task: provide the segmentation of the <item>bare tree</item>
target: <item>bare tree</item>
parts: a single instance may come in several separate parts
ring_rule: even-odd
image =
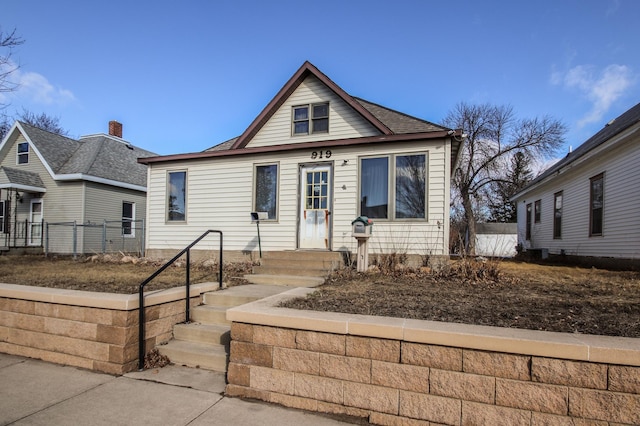
[[[10,75],[18,69],[18,67],[11,59],[14,48],[24,43],[22,39],[16,35],[16,30],[5,33],[0,28],[0,93],[5,92],[10,92],[16,89],[17,85],[9,79]]]
[[[461,160],[453,177],[454,199],[458,197],[461,203],[468,234],[467,254],[475,255],[475,229],[476,219],[480,213],[478,206],[487,206],[486,197],[492,183],[508,181],[507,167],[508,159],[517,152],[546,157],[554,153],[564,142],[566,127],[563,123],[548,116],[529,119],[517,119],[511,107],[486,104],[478,105],[460,103],[444,118],[444,124],[452,128],[461,128],[467,136],[462,147]]]
[[[58,134],[64,136],[68,136],[68,131],[60,126],[58,117],[54,117],[50,116],[45,113],[36,114],[25,109],[23,109],[22,113],[18,115],[18,119],[24,122],[33,126],[49,132]]]

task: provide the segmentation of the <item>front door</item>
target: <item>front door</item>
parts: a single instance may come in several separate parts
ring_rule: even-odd
[[[331,189],[331,173],[332,169],[330,164],[324,164],[322,165],[305,165],[301,166],[300,185],[301,192],[300,201],[301,199],[299,225],[299,248],[304,249],[330,249],[330,239]]]
[[[30,217],[28,230],[28,234],[29,245],[42,245],[42,230],[43,210],[42,199],[32,199],[31,202],[30,213]]]

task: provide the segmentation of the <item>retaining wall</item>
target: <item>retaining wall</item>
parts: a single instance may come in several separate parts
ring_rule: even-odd
[[[226,393],[231,396],[249,397],[300,409],[361,417],[379,425],[584,425],[640,424],[640,339],[556,333],[389,318],[295,310],[275,307],[281,300],[305,295],[314,289],[296,289],[283,294],[229,310],[226,317],[232,321],[230,360]]]
[[[138,335],[139,313],[138,294],[128,295],[44,288],[7,284],[0,284],[0,352],[34,358],[65,365],[70,365],[111,374],[122,374],[136,369],[138,362]],[[185,286],[166,290],[145,293],[146,349],[150,350],[158,344],[171,338],[174,324],[185,321]],[[204,292],[217,289],[218,283],[190,285],[190,306],[196,306],[202,303],[201,296]]]

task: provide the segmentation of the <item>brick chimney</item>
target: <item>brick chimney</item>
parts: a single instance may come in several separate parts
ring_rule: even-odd
[[[122,125],[119,121],[111,120],[113,121],[109,121],[109,135],[114,136],[120,138],[122,138]]]

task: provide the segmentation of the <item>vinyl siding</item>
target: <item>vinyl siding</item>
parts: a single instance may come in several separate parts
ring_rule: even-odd
[[[270,119],[266,125],[259,131],[246,147],[255,147],[323,140],[331,140],[379,135],[379,131],[361,117],[358,113],[315,77],[309,75]],[[292,107],[295,106],[329,101],[329,133],[314,134],[302,136],[292,136]]]
[[[311,150],[296,152],[220,158],[213,160],[194,160],[182,163],[152,164],[149,172],[148,211],[148,233],[147,248],[152,249],[182,249],[207,229],[216,229],[224,232],[224,246],[226,250],[252,252],[258,249],[256,226],[250,220],[253,198],[253,176],[255,164],[279,163],[278,221],[261,221],[260,230],[263,251],[291,250],[297,248],[299,199],[299,165],[311,163]],[[333,164],[333,188],[331,224],[332,250],[356,250],[356,241],[351,235],[351,221],[358,215],[358,158],[364,156],[423,152],[428,154],[428,220],[377,221],[374,226],[374,233],[369,245],[372,253],[393,251],[422,254],[446,254],[448,249],[448,235],[444,232],[448,214],[448,196],[449,186],[446,148],[443,141],[385,144],[377,146],[331,148],[332,154],[327,161]],[[165,223],[167,171],[188,170],[187,183],[187,222]],[[198,245],[200,249],[217,249],[217,238],[211,238]]]
[[[564,173],[535,191],[526,195],[526,199],[518,201],[518,239],[526,248],[548,248],[550,253],[558,255],[562,251],[568,255],[613,257],[634,259],[640,257],[640,187],[636,184],[640,179],[640,148],[638,135],[632,140],[611,149],[605,149],[602,153]],[[600,173],[604,173],[604,191],[603,236],[589,236],[590,178]],[[533,224],[531,241],[525,242],[526,204],[541,199],[542,207],[541,224]],[[553,239],[553,213],[554,193],[563,191],[562,239]]]

